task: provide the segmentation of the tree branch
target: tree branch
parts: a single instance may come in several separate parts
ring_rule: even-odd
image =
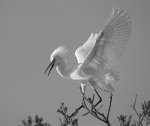
[[[108,121],[110,113],[110,112],[112,101],[113,94],[111,92],[110,97],[110,101],[108,110],[107,119]]]

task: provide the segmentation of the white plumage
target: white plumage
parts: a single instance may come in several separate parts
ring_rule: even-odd
[[[93,32],[90,36],[86,42],[75,51],[75,55],[77,59],[78,63],[78,65],[72,69],[68,68],[67,67],[68,60],[65,56],[68,51],[65,47],[62,46],[57,48],[51,55],[50,59],[51,61],[45,72],[50,68],[48,75],[49,75],[53,67],[57,67],[56,68],[58,72],[62,77],[80,81],[81,83],[82,90],[83,92],[86,85],[87,85],[95,89],[99,89],[103,91],[107,91],[112,93],[114,90],[113,83],[114,81],[118,81],[119,79],[118,73],[111,68],[116,64],[118,60],[122,55],[127,44],[128,43],[131,32],[131,20],[129,15],[125,10],[119,9],[115,10],[115,12],[113,8],[112,14],[110,18],[101,31],[97,34],[93,35]]]

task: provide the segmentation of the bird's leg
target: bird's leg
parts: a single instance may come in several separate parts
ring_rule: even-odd
[[[85,87],[83,92],[82,90],[82,87],[80,86],[79,88],[82,95],[82,104],[84,108],[87,108],[85,100],[86,101],[90,103],[90,101],[87,97],[86,99],[85,92]]]
[[[102,98],[101,97],[97,91],[98,90],[94,89],[99,98],[99,101],[93,106],[95,107],[100,103],[102,102]]]
[[[82,95],[82,104],[85,108],[85,89],[84,92],[81,85],[79,88]]]
[[[81,91],[85,94],[86,85],[85,85],[83,81],[81,84]]]

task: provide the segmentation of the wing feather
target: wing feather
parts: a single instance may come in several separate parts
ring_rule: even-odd
[[[113,12],[111,17],[106,24],[97,37],[95,44],[91,50],[86,58],[84,64],[83,62],[83,66],[94,61],[96,61],[100,67],[109,69],[111,67],[115,64],[120,56],[122,56],[122,55],[127,44],[131,33],[131,20],[129,14],[124,10],[117,9],[115,12]]]
[[[96,33],[94,37],[93,37],[93,33],[92,33],[86,42],[75,51],[75,55],[77,59],[78,63],[83,63],[85,60],[87,56],[91,50],[94,45],[96,41],[97,40],[93,41],[93,38],[94,38],[98,35]]]

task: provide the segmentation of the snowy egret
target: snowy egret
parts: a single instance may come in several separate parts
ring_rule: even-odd
[[[50,59],[50,63],[46,69],[44,74],[49,70],[48,74],[49,76],[51,70],[56,67],[58,73],[64,78],[66,78],[74,80],[78,80],[81,84],[82,91],[84,92],[85,88],[87,85],[93,88],[94,89],[99,89],[103,91],[107,91],[111,93],[114,91],[113,83],[119,80],[119,77],[117,72],[113,70],[113,66],[115,65],[118,60],[122,55],[127,44],[128,43],[131,31],[131,19],[129,15],[125,10],[121,9],[117,9],[115,10],[113,9],[111,16],[107,23],[106,23],[101,31],[97,34],[93,35],[93,32],[90,36],[86,42],[75,51],[75,55],[77,59],[78,63],[74,68],[68,68],[67,65],[68,61],[66,57],[68,50],[63,46],[58,47],[51,55]]]

